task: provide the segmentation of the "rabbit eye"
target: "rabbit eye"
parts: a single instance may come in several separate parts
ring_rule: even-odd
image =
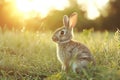
[[[60,34],[63,35],[66,33],[63,31],[61,31]]]

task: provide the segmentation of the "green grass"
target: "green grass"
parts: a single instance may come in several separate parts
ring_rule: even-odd
[[[17,31],[11,31],[7,30],[3,32],[0,29],[0,79],[3,80],[43,80],[44,77],[44,80],[66,80],[66,78],[69,78],[69,80],[120,80],[120,34],[119,30],[114,33],[108,32],[107,31],[100,33],[102,32],[95,32],[91,29],[92,30],[83,30],[85,31],[79,33],[75,33],[74,39],[84,44],[89,47],[95,58],[97,64],[96,67],[90,67],[87,71],[83,70],[80,74],[76,74],[71,72],[68,74],[63,73],[65,72],[61,72],[61,65],[57,59],[56,54],[56,47],[55,43],[51,41],[52,32],[31,32],[27,31],[23,32]]]

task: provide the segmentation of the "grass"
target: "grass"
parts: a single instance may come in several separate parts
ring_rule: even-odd
[[[96,67],[91,67],[86,71],[87,70],[83,70],[80,74],[76,74],[71,72],[68,74],[63,73],[65,72],[61,72],[61,66],[56,56],[56,47],[55,43],[51,41],[52,32],[32,32],[26,31],[22,32],[18,31],[13,31],[5,30],[4,33],[1,29],[0,32],[0,79],[3,80],[50,80],[66,80],[66,78],[69,78],[69,80],[120,80],[120,35],[120,31],[119,30],[114,33],[108,32],[107,31],[100,33],[102,32],[95,32],[91,29],[89,30],[85,30],[82,32],[75,33],[75,40],[85,44],[85,45],[89,47],[95,58],[97,63]]]

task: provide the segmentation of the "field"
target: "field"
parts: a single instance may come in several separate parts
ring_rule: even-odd
[[[6,30],[4,31],[0,30],[0,79],[3,80],[66,80],[66,79],[69,74],[69,80],[120,80],[120,32],[119,30],[115,32],[110,32],[106,31],[102,32],[95,32],[91,29],[89,30],[83,30],[83,32],[81,32],[75,33],[74,39],[86,45],[91,51],[95,58],[96,62],[97,63],[95,67],[89,67],[91,68],[86,71],[84,70],[80,73],[82,74],[75,74],[71,72],[67,75],[63,72],[61,72],[61,66],[56,56],[56,47],[55,43],[51,41],[52,32],[42,32],[18,31],[13,30],[13,31]]]

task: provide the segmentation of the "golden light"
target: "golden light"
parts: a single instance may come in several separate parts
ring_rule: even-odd
[[[23,12],[28,12],[32,10],[32,6],[30,5],[32,5],[32,1],[24,0],[16,0],[16,4],[18,9]]]
[[[16,5],[19,10],[25,14],[33,11],[36,12],[40,13],[41,17],[45,17],[49,12],[50,10],[54,8],[55,9],[59,10],[63,10],[65,7],[69,6],[69,4],[68,0],[50,0],[48,3],[48,0],[16,0]]]
[[[34,14],[31,15],[30,13],[32,12],[39,13],[42,18],[47,16],[48,13],[53,9],[62,10],[67,7],[69,6],[69,1],[67,0],[49,0],[51,1],[45,0],[15,0],[16,2],[17,9],[22,12],[25,16],[26,17],[30,17],[34,15]],[[81,9],[86,11],[86,17],[89,19],[93,20],[97,18],[101,15],[100,10],[103,10],[106,6],[108,4],[109,0],[77,0],[78,4],[80,4],[82,6]]]
[[[81,6],[82,10],[83,10],[87,12],[86,14],[87,18],[93,20],[97,18],[101,15],[99,10],[101,10],[105,8],[109,1],[110,0],[77,0],[78,2],[82,7]]]

